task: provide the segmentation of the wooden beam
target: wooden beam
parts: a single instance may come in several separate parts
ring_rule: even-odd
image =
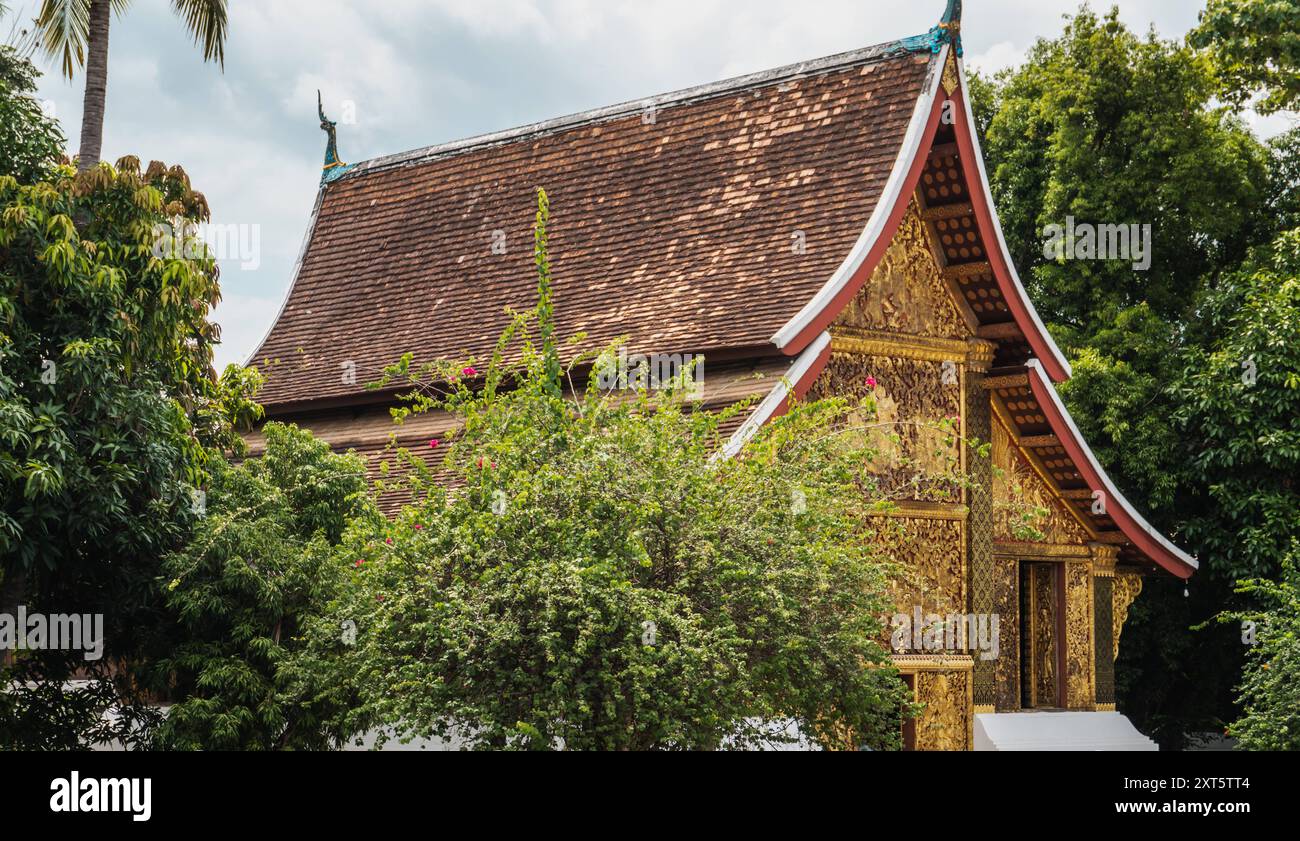
[[[1009,321],[979,326],[976,334],[981,338],[993,340],[1012,338],[1024,338],[1023,332],[1015,321]]]
[[[949,156],[959,156],[959,150],[956,142],[936,144],[931,147],[928,158],[932,160]]]
[[[1045,435],[1029,435],[1020,437],[1019,442],[1022,446],[1034,448],[1055,447],[1060,447],[1060,440],[1055,434],[1047,434]]]
[[[944,276],[956,279],[965,278],[978,275],[991,274],[991,265],[986,261],[978,261],[974,262],[946,266],[943,270]]]
[[[963,217],[973,214],[973,207],[970,202],[925,207],[921,212],[922,219],[928,222]]]
[[[981,381],[981,385],[986,389],[992,390],[1002,388],[1007,388],[1024,387],[1028,386],[1028,374],[1016,374],[1013,375],[986,377]]]

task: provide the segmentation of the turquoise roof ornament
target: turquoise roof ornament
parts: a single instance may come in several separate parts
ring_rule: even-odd
[[[321,130],[327,133],[328,140],[322,172],[321,185],[331,182],[345,173],[352,166],[343,162],[338,156],[336,134],[336,122],[327,119],[324,112],[320,91],[318,89],[318,109]]]
[[[936,54],[941,50],[944,44],[952,44],[956,55],[963,56],[963,50],[960,34],[961,24],[962,0],[948,0],[947,8],[939,23],[924,34],[904,39],[900,42],[905,49],[915,52],[930,52]]]

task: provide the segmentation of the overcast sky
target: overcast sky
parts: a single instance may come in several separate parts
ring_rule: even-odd
[[[124,154],[182,164],[209,201],[215,223],[260,226],[260,264],[252,270],[231,259],[222,262],[223,302],[215,313],[225,335],[217,362],[244,361],[270,326],[285,294],[317,190],[324,145],[315,112],[316,89],[322,89],[330,119],[340,120],[344,100],[354,104],[356,122],[338,125],[339,155],[350,162],[484,133],[922,33],[940,18],[945,0],[374,0],[233,0],[224,72],[204,63],[165,0],[134,0],[126,16],[113,20],[103,157],[111,162]],[[962,34],[969,64],[990,71],[1018,63],[1036,38],[1056,36],[1076,0],[966,0]],[[1120,0],[1121,17],[1132,28],[1178,39],[1193,25],[1202,3],[1195,0]],[[48,63],[39,95],[51,102],[74,151],[79,133],[83,75],[65,82]],[[0,33],[33,14],[38,0],[15,0]],[[1294,116],[1253,122],[1265,137],[1294,125]]]

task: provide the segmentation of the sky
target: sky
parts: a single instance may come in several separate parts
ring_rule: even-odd
[[[269,328],[283,302],[316,196],[325,142],[316,114],[316,90],[321,89],[328,117],[338,122],[338,148],[344,161],[355,162],[679,89],[926,32],[943,13],[943,0],[533,0],[232,0],[224,69],[205,63],[166,0],[133,0],[128,12],[112,22],[103,158],[112,161],[126,154],[181,164],[208,200],[215,224],[239,227],[246,249],[221,261],[223,300],[213,315],[224,333],[217,366],[247,360]],[[1018,64],[1038,37],[1055,37],[1078,0],[966,0],[962,32],[968,65],[989,72]],[[1118,0],[1121,17],[1132,29],[1178,39],[1197,22],[1198,0]],[[73,152],[79,135],[84,75],[64,80],[53,63],[36,59],[45,72],[38,94],[63,126]],[[39,0],[11,0],[11,16],[0,24],[0,39],[34,15]],[[1295,115],[1250,120],[1261,137],[1295,126]]]

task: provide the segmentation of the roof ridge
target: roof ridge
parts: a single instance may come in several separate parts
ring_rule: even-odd
[[[894,40],[852,50],[660,94],[653,95],[506,129],[364,160],[351,165],[333,181],[349,180],[364,174],[420,164],[470,151],[609,121],[644,112],[648,105],[658,108],[689,104],[739,91],[757,88],[857,65],[865,65],[906,54],[934,53],[930,39],[925,35]]]

